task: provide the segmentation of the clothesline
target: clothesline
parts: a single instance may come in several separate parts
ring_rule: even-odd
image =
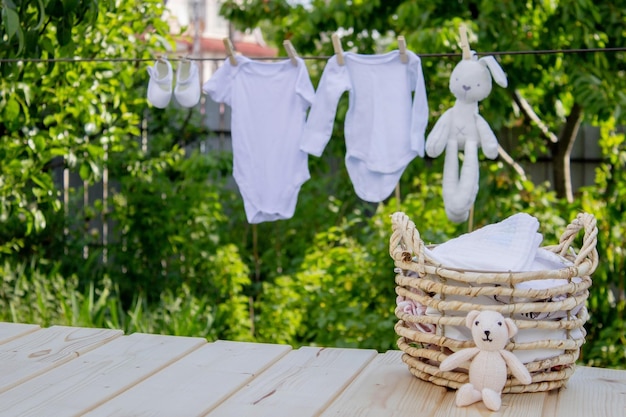
[[[0,58],[0,63],[16,63],[20,62],[39,63],[59,62],[64,63],[101,62],[153,62],[158,56],[147,58],[95,57],[42,58]],[[504,51],[482,52],[478,52],[477,55],[496,55],[500,56],[513,55],[542,55],[565,54],[602,53],[622,52],[626,52],[626,47],[616,47],[612,48],[586,48],[538,50]],[[173,52],[160,54],[172,61],[180,61],[186,59],[193,61],[214,61],[221,62],[228,57],[195,57]],[[434,58],[459,57],[462,53],[425,53],[421,54],[416,54],[421,58]],[[300,56],[305,60],[327,60],[332,56],[324,55],[318,56]],[[248,57],[253,60],[265,60],[288,59],[286,56],[277,56],[273,57]]]

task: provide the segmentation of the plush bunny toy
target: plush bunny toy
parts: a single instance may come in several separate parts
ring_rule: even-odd
[[[510,337],[514,336],[518,330],[514,322],[509,318],[505,318],[498,312],[485,310],[481,312],[475,310],[469,312],[466,318],[466,324],[471,330],[476,347],[464,349],[450,355],[440,364],[440,370],[445,371],[452,370],[467,361],[471,361],[469,369],[469,383],[461,386],[456,395],[456,405],[460,407],[472,404],[482,399],[486,407],[493,411],[499,410],[501,405],[501,393],[507,379],[507,365],[513,375],[523,384],[530,384],[532,380],[531,376],[524,364],[512,353],[505,349]]]
[[[488,123],[479,115],[478,103],[490,94],[492,87],[492,77],[499,86],[507,87],[507,80],[505,74],[493,56],[488,56],[478,59],[468,46],[463,60],[458,63],[452,72],[449,83],[450,90],[456,98],[454,106],[446,111],[438,120],[426,140],[425,149],[429,157],[436,157],[446,150],[443,177],[443,196],[445,209],[448,217],[451,221],[459,223],[467,220],[478,191],[479,181],[478,148],[482,147],[485,156],[494,160],[498,154],[498,142]],[[459,175],[459,166],[458,153],[461,148],[464,152],[464,162]]]

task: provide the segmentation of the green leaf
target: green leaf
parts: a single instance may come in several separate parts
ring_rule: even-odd
[[[18,48],[17,55],[20,55],[22,52],[24,48],[25,41],[24,38],[24,34],[20,27],[20,30],[17,31],[18,43]]]
[[[31,104],[32,92],[30,85],[25,83],[21,83],[19,86],[21,89],[24,97],[25,103],[28,107]]]
[[[90,176],[91,172],[90,171],[89,166],[90,165],[82,163],[79,170],[79,174],[82,180],[87,180]]]
[[[50,185],[46,183],[46,179],[43,175],[39,176],[35,175],[32,178],[31,176],[32,181],[42,189],[47,190],[50,186]]]
[[[11,8],[5,7],[3,9],[3,13],[6,27],[6,31],[9,38],[9,40],[19,31],[21,30],[19,16],[15,10]]]
[[[71,38],[72,32],[71,34],[72,26],[65,21],[60,21],[57,26],[57,40],[61,46],[67,45],[71,42]]]
[[[56,18],[60,18],[64,16],[64,10],[62,1],[58,0],[50,0],[45,9],[46,13],[51,16]]]
[[[38,30],[28,30],[25,34],[25,42],[26,53],[28,57],[32,57],[37,58],[41,56],[41,50],[39,45],[39,41],[40,37]]]
[[[53,44],[51,40],[47,37],[41,39],[40,44],[42,48],[50,54],[51,54],[51,58],[54,58],[55,49]]]
[[[74,12],[76,10],[79,0],[64,0],[63,3],[64,12],[67,14]]]
[[[45,11],[45,7],[43,3],[43,0],[37,0],[37,6],[39,14],[39,20],[37,24],[34,29],[34,30],[38,30],[43,26],[46,15]]]
[[[18,118],[20,112],[20,108],[19,103],[14,97],[10,97],[6,105],[3,110],[4,121],[13,121]]]
[[[37,209],[35,209],[33,214],[34,218],[34,226],[36,231],[38,232],[46,228],[46,220],[44,215],[41,210]]]

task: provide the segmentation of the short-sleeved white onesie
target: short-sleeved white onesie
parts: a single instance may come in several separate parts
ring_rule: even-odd
[[[241,193],[248,222],[252,224],[291,218],[294,213],[301,185],[310,178],[307,153],[299,149],[307,112],[314,99],[314,90],[305,63],[298,57],[298,65],[294,66],[290,60],[271,62],[254,61],[242,56],[237,56],[238,65],[233,65],[227,60],[203,86],[203,91],[217,102],[223,102],[231,106],[231,129],[233,148],[233,175]]]
[[[308,117],[301,149],[312,155],[320,156],[331,137],[338,102],[344,91],[349,91],[349,108],[346,115],[344,129],[346,145],[345,164],[356,193],[361,199],[371,202],[381,202],[392,193],[406,167],[415,157],[424,155],[424,135],[428,119],[428,105],[420,58],[411,51],[407,51],[408,63],[402,63],[399,51],[393,51],[385,54],[375,55],[364,55],[347,52],[344,56],[345,65],[339,65],[335,56],[329,58],[316,92],[315,100]]]

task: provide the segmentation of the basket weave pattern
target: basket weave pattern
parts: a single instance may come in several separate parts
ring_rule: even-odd
[[[516,344],[514,336],[507,346],[508,350],[554,349],[555,356],[529,362],[525,364],[532,376],[532,384],[524,385],[510,375],[503,391],[513,393],[546,391],[563,387],[573,372],[585,335],[584,325],[588,317],[585,305],[591,284],[591,276],[598,265],[596,220],[591,214],[581,213],[565,230],[558,245],[542,247],[569,261],[571,265],[559,269],[527,272],[499,272],[464,270],[446,267],[435,262],[424,250],[425,246],[415,225],[405,213],[397,212],[392,215],[392,234],[390,240],[390,254],[396,266],[396,294],[424,308],[436,309],[440,315],[411,314],[396,308],[397,323],[394,328],[398,336],[398,347],[404,352],[403,359],[414,376],[438,385],[456,389],[469,381],[468,367],[446,372],[439,371],[439,363],[455,350],[475,346],[472,340],[461,340],[446,336],[446,326],[464,326],[467,311],[490,309],[512,318],[519,329],[536,329],[548,331],[565,331],[566,339],[548,339]],[[542,279],[556,279],[567,280],[567,284],[547,289],[523,289],[514,287],[518,283]],[[577,254],[571,246],[580,230],[584,230],[582,245]],[[494,305],[486,305],[479,300],[485,296],[507,301]],[[425,328],[437,330],[429,332],[421,330]]]

